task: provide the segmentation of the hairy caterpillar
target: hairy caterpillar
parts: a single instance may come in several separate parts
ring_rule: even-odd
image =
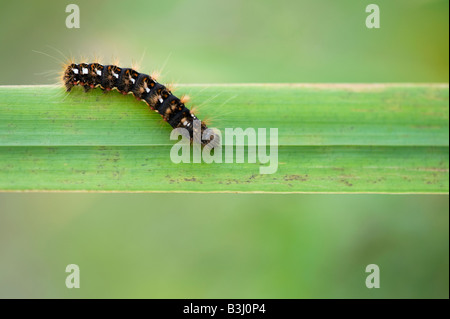
[[[179,99],[165,86],[159,83],[153,78],[146,74],[140,73],[130,68],[122,68],[115,65],[103,65],[99,63],[70,63],[64,68],[63,77],[63,81],[67,92],[71,91],[72,87],[79,85],[83,87],[86,93],[91,89],[99,87],[103,90],[108,91],[115,89],[124,94],[133,94],[138,100],[142,100],[153,110],[160,114],[166,122],[170,124],[172,128],[185,128],[189,133],[192,144],[194,134],[196,127],[193,121],[201,121],[185,105],[187,99],[183,98]],[[204,146],[208,144],[213,147],[218,142],[216,134],[209,133],[209,138],[205,139],[201,138],[201,142]],[[203,137],[203,133],[208,130],[206,124],[202,121],[200,127],[200,136]]]

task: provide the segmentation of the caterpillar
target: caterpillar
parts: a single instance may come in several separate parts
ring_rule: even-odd
[[[116,90],[123,94],[133,94],[139,100],[143,101],[153,110],[160,114],[164,120],[173,128],[185,128],[189,133],[192,144],[193,138],[196,127],[193,121],[200,121],[191,110],[184,105],[188,100],[182,97],[181,99],[172,94],[171,90],[165,86],[159,83],[153,78],[146,74],[140,73],[130,68],[122,68],[115,65],[103,65],[99,63],[70,63],[64,68],[63,77],[63,82],[67,92],[70,92],[74,86],[78,85],[83,87],[85,92],[98,87],[105,91]],[[212,145],[219,141],[212,141],[218,136],[210,133],[208,139],[201,139],[201,143],[204,146],[208,144]],[[201,121],[200,130],[201,138],[204,134],[208,129],[204,121]]]

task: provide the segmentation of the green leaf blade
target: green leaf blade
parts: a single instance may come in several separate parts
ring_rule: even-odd
[[[178,91],[192,95],[194,104],[201,105],[199,117],[210,117],[223,134],[224,128],[278,128],[279,140],[278,169],[275,174],[261,175],[258,169],[269,164],[253,163],[173,164],[170,159],[170,149],[174,142],[169,139],[171,128],[143,103],[114,92],[103,94],[99,89],[85,94],[78,89],[67,95],[61,88],[46,86],[34,86],[0,87],[0,189],[6,191],[36,190],[69,191],[226,192],[341,193],[448,193],[448,119],[448,85],[244,85],[183,85]]]

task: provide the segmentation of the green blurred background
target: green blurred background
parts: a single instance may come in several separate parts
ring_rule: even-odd
[[[144,57],[140,69],[147,72],[163,68],[164,80],[183,83],[304,82],[448,82],[449,71],[448,20],[449,1],[443,0],[338,0],[179,0],[157,1],[150,0],[130,1],[74,1],[80,6],[81,29],[67,29],[65,7],[72,1],[2,1],[0,39],[2,44],[0,84],[41,84],[54,82],[54,78],[44,76],[40,73],[50,70],[59,71],[59,64],[52,59],[32,51],[43,51],[61,60],[59,53],[47,46],[49,45],[76,59],[97,55],[110,62],[116,56],[124,66]],[[366,29],[366,5],[377,2],[381,11],[381,29]]]
[[[232,298],[298,298],[302,297],[375,298],[449,298],[449,204],[447,195],[260,195],[214,194],[114,194],[2,193],[0,197],[0,297],[77,297]],[[18,1],[1,2],[0,19],[0,84],[47,84],[56,82],[61,54],[78,59],[97,55],[108,61],[117,56],[123,66],[142,59],[140,70],[148,72],[163,69],[163,81],[182,83],[275,82],[448,82],[448,58],[449,2],[445,0],[303,0],[273,0],[105,1]],[[381,30],[365,28],[365,6],[371,3],[379,4],[381,11]],[[72,262],[81,267],[81,290],[65,288],[65,267]],[[381,288],[369,290],[365,286],[365,266],[372,263],[379,264],[381,271]],[[65,6],[70,3],[78,4],[81,11],[81,29],[67,29]],[[32,51],[48,53],[52,58]]]

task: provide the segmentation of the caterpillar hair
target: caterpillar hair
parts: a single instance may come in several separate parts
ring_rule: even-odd
[[[68,93],[74,86],[79,85],[83,87],[85,92],[98,87],[105,91],[110,91],[114,89],[124,94],[133,94],[138,100],[142,100],[153,110],[160,114],[165,121],[170,124],[172,128],[185,128],[189,133],[192,144],[195,128],[193,122],[198,119],[191,110],[184,106],[188,99],[183,97],[180,99],[174,95],[168,87],[157,82],[155,78],[146,74],[140,73],[130,68],[122,68],[115,65],[103,65],[99,63],[70,63],[64,68],[63,81]],[[204,146],[208,144],[212,146],[218,142],[216,134],[205,134],[211,136],[205,140],[202,137],[201,142]],[[203,133],[208,129],[205,123],[202,121],[200,127],[200,136],[203,137]]]

